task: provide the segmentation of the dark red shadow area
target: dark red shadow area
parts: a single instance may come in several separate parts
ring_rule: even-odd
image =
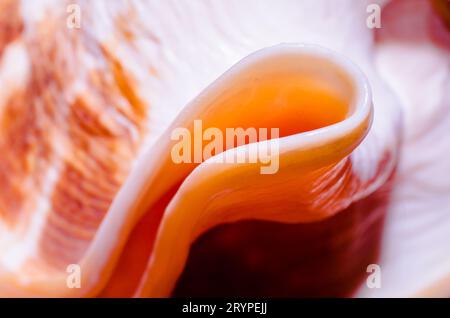
[[[354,204],[347,209],[324,221],[307,224],[285,224],[262,221],[246,221],[218,226],[200,237],[191,248],[190,256],[184,271],[177,284],[172,296],[181,297],[191,296],[206,297],[235,296],[262,297],[268,296],[277,297],[329,297],[350,296],[369,275],[366,271],[368,264],[376,263],[380,252],[380,245],[386,211],[389,201],[389,184],[368,198]]]

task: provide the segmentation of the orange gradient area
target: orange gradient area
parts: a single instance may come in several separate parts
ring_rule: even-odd
[[[281,74],[274,77],[265,77],[256,79],[240,88],[236,93],[224,95],[213,107],[216,111],[207,118],[206,122],[209,127],[220,128],[225,138],[225,128],[239,127],[250,128],[279,128],[281,137],[312,130],[331,125],[343,120],[350,112],[348,102],[339,96],[339,92],[322,82],[294,74]],[[160,220],[169,201],[175,193],[171,190],[152,208],[146,214],[130,235],[113,275],[102,293],[103,297],[121,297],[132,296],[138,285],[142,276],[153,246]],[[240,201],[248,198],[244,192],[241,196],[234,199]],[[195,209],[196,202],[189,209]],[[192,138],[195,134],[191,127]],[[258,209],[254,209],[254,213],[258,213]],[[248,144],[248,138],[244,144]]]

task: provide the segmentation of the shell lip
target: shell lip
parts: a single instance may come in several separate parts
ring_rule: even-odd
[[[354,62],[344,55],[336,51],[315,44],[299,43],[282,43],[276,45],[260,49],[248,55],[235,64],[225,72],[211,84],[197,97],[189,104],[195,104],[202,103],[218,93],[240,76],[247,72],[251,72],[253,68],[266,62],[282,59],[288,56],[297,56],[299,59],[307,57],[319,59],[332,64],[341,72],[352,85],[354,93],[349,108],[353,110],[349,116],[339,122],[323,127],[308,131],[295,134],[296,138],[295,147],[304,147],[331,142],[344,136],[349,134],[360,126],[364,122],[369,121],[363,137],[367,134],[371,126],[373,118],[373,114],[372,95],[368,79],[362,71]],[[279,139],[290,139],[291,135]]]

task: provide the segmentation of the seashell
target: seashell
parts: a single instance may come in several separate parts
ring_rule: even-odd
[[[413,175],[417,139],[411,137],[418,122],[408,94],[421,94],[419,75],[396,83],[401,76],[385,65],[408,65],[389,47],[391,34],[378,34],[377,43],[371,43],[371,29],[354,27],[366,21],[365,3],[349,9],[350,1],[338,6],[284,3],[272,8],[273,18],[285,23],[272,32],[255,3],[228,3],[228,12],[221,5],[209,7],[200,2],[186,9],[209,17],[191,28],[205,41],[193,45],[185,31],[192,20],[171,19],[179,11],[170,4],[144,2],[116,3],[106,9],[106,2],[82,3],[84,27],[73,32],[59,26],[64,20],[43,4],[46,20],[28,4],[4,0],[0,5],[9,14],[0,21],[10,33],[0,31],[0,82],[5,88],[0,96],[1,148],[6,157],[0,159],[0,250],[0,295],[28,297],[167,297],[173,295],[234,295],[335,296],[447,295],[447,246],[435,243],[429,230],[422,237],[428,244],[415,243],[416,253],[407,252],[407,244],[396,242],[396,233],[404,233],[403,225],[416,223],[422,210],[416,201],[410,221],[404,221],[406,188],[415,187],[414,193],[425,193],[419,182],[408,184],[408,174]],[[267,135],[256,141],[213,148],[203,133],[210,128],[223,131],[230,127],[248,129],[279,129],[279,136]],[[194,138],[188,148],[194,157],[190,162],[176,163],[173,158],[177,128]],[[364,287],[367,265],[380,263],[383,273],[383,289],[370,290]],[[413,258],[425,254],[428,260],[443,260],[435,274],[426,274],[423,266]],[[79,288],[69,288],[68,277],[73,264],[81,271]],[[349,19],[316,24],[333,6],[336,17],[347,15]],[[247,37],[235,36],[226,15],[238,20]],[[437,236],[445,241],[447,218],[443,217]],[[272,44],[302,40],[323,45]],[[227,158],[258,158],[257,162],[235,162]],[[417,264],[405,274],[404,260]],[[237,17],[252,12],[251,23]],[[436,190],[433,204],[445,197]],[[448,55],[431,55],[448,63]],[[445,184],[423,179],[446,190]],[[438,91],[445,107],[445,89]],[[301,20],[299,35],[291,33]],[[443,213],[435,213],[426,220],[435,220]],[[387,4],[383,10],[395,10],[396,5]],[[360,41],[342,40],[349,34]],[[331,26],[340,37],[328,35]],[[259,272],[244,286],[252,271]],[[414,275],[421,277],[417,282],[407,282]],[[257,37],[263,30],[267,31],[265,40]],[[226,268],[229,260],[235,261],[234,268]],[[145,12],[152,12],[156,19],[148,19]],[[440,163],[441,172],[449,169]]]

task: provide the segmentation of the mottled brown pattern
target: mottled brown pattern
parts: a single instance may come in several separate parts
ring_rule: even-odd
[[[0,144],[0,215],[2,220],[12,228],[30,220],[38,206],[39,198],[49,202],[49,210],[38,243],[39,249],[38,256],[52,266],[62,268],[80,259],[94,235],[112,200],[125,178],[145,132],[145,126],[149,106],[142,102],[133,85],[133,79],[121,62],[106,46],[91,35],[88,27],[78,30],[65,28],[65,16],[49,15],[44,21],[18,39],[24,43],[31,65],[29,82],[24,85],[19,92],[14,93],[2,110]],[[20,20],[0,17],[0,52],[6,47],[14,34],[11,30],[19,30]],[[2,1],[0,5],[0,15],[14,15],[17,11],[16,1]],[[52,188],[45,190],[50,169],[57,170],[56,182]],[[87,66],[83,59],[87,56],[95,59],[96,64],[93,68]],[[76,83],[84,83],[79,88]]]
[[[11,42],[18,37],[19,37],[24,27],[23,22],[20,16],[20,2],[16,0],[1,0],[0,3],[0,58],[2,55],[5,47]]]

